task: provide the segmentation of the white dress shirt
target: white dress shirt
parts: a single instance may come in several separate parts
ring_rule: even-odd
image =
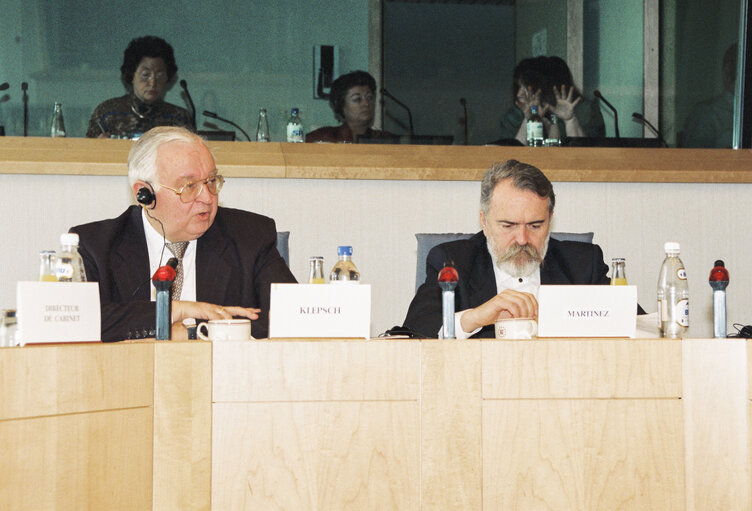
[[[172,252],[165,246],[165,237],[153,227],[146,216],[146,212],[142,209],[142,217],[149,256],[150,268],[150,276],[153,275],[160,266],[166,264],[167,260],[173,256]],[[197,241],[192,239],[189,243],[183,257],[183,285],[180,297],[173,297],[173,300],[196,301],[196,253]],[[156,288],[151,284],[151,300],[156,301]]]

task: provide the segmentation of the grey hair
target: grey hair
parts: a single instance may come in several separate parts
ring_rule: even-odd
[[[496,162],[485,172],[481,184],[480,208],[484,215],[487,216],[493,191],[498,183],[506,179],[512,179],[514,187],[518,189],[532,191],[542,198],[547,198],[549,214],[553,213],[555,202],[555,196],[552,184],[539,168],[514,160],[508,160],[502,163]]]
[[[159,146],[170,142],[199,143],[208,148],[204,140],[193,132],[181,127],[162,126],[151,129],[139,138],[130,150],[128,160],[128,173],[129,183],[132,187],[135,182],[140,180],[151,184],[155,193],[159,188],[157,181],[157,167],[156,162]]]

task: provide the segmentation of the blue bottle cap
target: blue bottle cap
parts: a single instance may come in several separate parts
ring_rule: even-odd
[[[291,110],[291,114],[292,116],[296,116],[299,115],[299,109],[297,107],[293,107]]]
[[[337,251],[338,256],[352,256],[352,246],[338,246]]]

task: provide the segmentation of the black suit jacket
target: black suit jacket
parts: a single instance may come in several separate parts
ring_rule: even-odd
[[[492,260],[487,248],[487,241],[482,231],[468,239],[444,243],[432,248],[427,257],[426,281],[418,290],[409,308],[404,326],[426,337],[436,337],[442,325],[442,309],[441,290],[437,281],[438,273],[448,262],[453,261],[460,277],[455,292],[455,310],[460,311],[476,307],[491,299],[497,292]],[[556,240],[551,238],[540,272],[541,284],[552,285],[579,284],[609,284],[608,267],[603,261],[603,254],[599,246],[589,243]],[[494,325],[488,325],[472,336],[478,338],[495,338]]]
[[[297,282],[276,249],[276,228],[273,219],[245,211],[219,207],[212,226],[197,240],[196,265],[196,300],[226,306],[256,307],[261,309],[260,318],[252,323],[252,335],[257,338],[267,337],[270,284],[274,282]],[[102,340],[107,341],[151,337],[155,335],[155,303],[150,301],[151,290],[149,258],[140,206],[132,206],[119,217],[78,226],[71,229],[80,236],[79,250],[83,258],[88,281],[98,281],[102,313]]]

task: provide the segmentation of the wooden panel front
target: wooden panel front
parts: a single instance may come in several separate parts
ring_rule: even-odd
[[[417,401],[340,401],[335,402],[220,403],[214,405],[213,424],[213,449],[212,509],[228,510],[321,511],[348,509],[359,510],[418,510],[420,499],[419,447],[420,427]]]
[[[681,400],[568,400],[501,400],[484,402],[483,431],[483,510],[624,510],[684,510],[684,490],[682,414]]]
[[[60,416],[0,421],[0,507],[5,511],[54,510],[60,511],[97,510],[148,510],[152,508],[152,408],[134,409],[72,414]]]
[[[0,403],[0,420],[9,419],[153,405],[153,349],[151,344],[128,344],[106,345],[92,343],[87,345],[37,346],[3,349],[0,355],[0,387],[3,393]]]

